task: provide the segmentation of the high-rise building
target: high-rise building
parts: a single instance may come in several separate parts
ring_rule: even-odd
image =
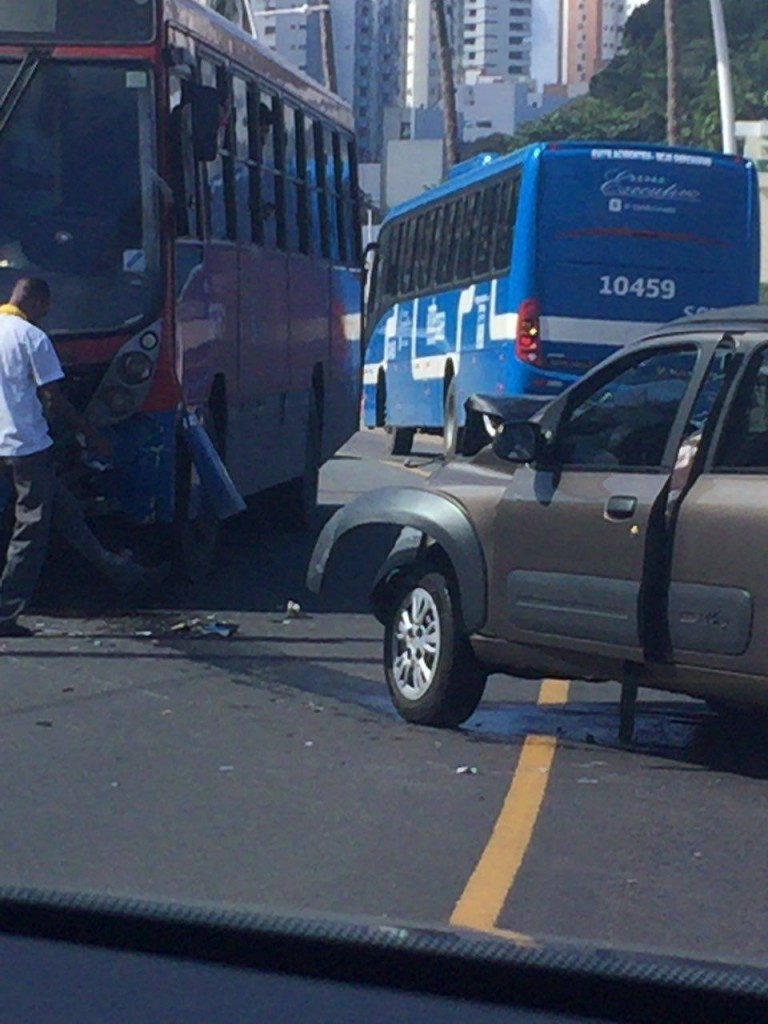
[[[278,52],[301,70],[307,71],[308,31],[310,20],[314,21],[316,15],[308,10],[304,12],[293,0],[250,0],[251,10],[258,39]]]
[[[627,19],[627,0],[561,0],[559,60],[559,82],[566,87],[586,89],[591,78],[602,69],[621,51],[624,27]]]
[[[471,77],[477,74],[496,77],[508,82],[517,79],[531,77],[531,63],[532,0],[463,0],[463,31],[461,63],[466,76]]]
[[[347,6],[355,9],[355,23],[354,84],[352,100],[355,115],[361,161],[378,161],[382,153],[384,113],[386,108],[397,105],[403,100],[405,48],[404,44],[405,0],[354,0],[351,4],[347,1]]]

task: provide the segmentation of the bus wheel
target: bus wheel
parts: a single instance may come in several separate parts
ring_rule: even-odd
[[[452,376],[445,394],[444,407],[443,445],[445,458],[449,459],[464,451],[464,427],[459,426],[458,417],[455,377]]]
[[[485,688],[487,675],[476,660],[458,619],[456,607],[446,577],[436,572],[416,570],[403,578],[385,618],[384,665],[389,692],[396,710],[407,721],[428,726],[455,727],[467,720],[478,706]]]
[[[202,490],[198,473],[184,441],[180,439],[177,445],[176,486],[176,515],[174,524],[173,559],[180,573],[192,583],[200,582],[210,575],[216,564],[221,532],[220,522],[214,513]],[[221,451],[213,424],[207,424],[206,428],[217,450]]]
[[[415,432],[415,428],[399,427],[388,427],[387,432],[389,436],[389,450],[390,454],[402,456],[410,454],[412,449]]]
[[[318,504],[319,480],[321,461],[321,438],[320,419],[316,395],[313,389],[310,393],[305,443],[303,475],[288,482],[281,490],[280,499],[280,507],[289,525],[294,528],[304,530],[309,529],[313,524]]]

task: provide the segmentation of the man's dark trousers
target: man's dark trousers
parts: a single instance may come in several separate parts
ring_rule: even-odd
[[[3,458],[0,463],[10,468],[16,493],[15,526],[8,548],[5,568],[0,579],[0,627],[15,620],[21,613],[33,594],[47,553],[56,480],[56,470],[53,455],[53,448],[49,447],[41,452],[26,456]]]

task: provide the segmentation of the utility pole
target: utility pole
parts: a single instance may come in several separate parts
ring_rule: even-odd
[[[725,153],[736,153],[735,126],[731,72],[726,30],[721,0],[710,0],[711,13],[717,66],[723,151]]]
[[[670,145],[676,145],[679,141],[678,100],[677,61],[676,4],[676,0],[664,0],[667,82],[667,140]]]
[[[431,0],[431,10],[433,16],[438,48],[443,112],[444,116],[446,169],[450,170],[458,161],[458,125],[452,55],[449,38],[444,0]]]

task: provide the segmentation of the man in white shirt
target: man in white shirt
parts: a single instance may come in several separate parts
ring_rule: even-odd
[[[56,477],[51,448],[52,442],[38,389],[52,386],[65,375],[49,337],[36,325],[50,309],[50,293],[46,282],[26,278],[17,282],[8,304],[0,307],[0,461],[10,468],[16,493],[15,527],[7,552],[5,569],[0,580],[0,636],[23,636],[31,633],[16,620],[32,595],[46,555]]]
[[[100,453],[107,453],[109,446],[62,394],[59,382],[65,375],[48,335],[38,325],[49,311],[51,300],[48,284],[40,278],[22,278],[17,283],[7,304],[0,306],[0,464],[10,468],[16,494],[15,523],[0,584],[0,636],[22,637],[32,635],[32,631],[17,621],[35,589],[47,552],[52,510],[57,485],[51,438],[44,407],[85,435],[90,446]]]

